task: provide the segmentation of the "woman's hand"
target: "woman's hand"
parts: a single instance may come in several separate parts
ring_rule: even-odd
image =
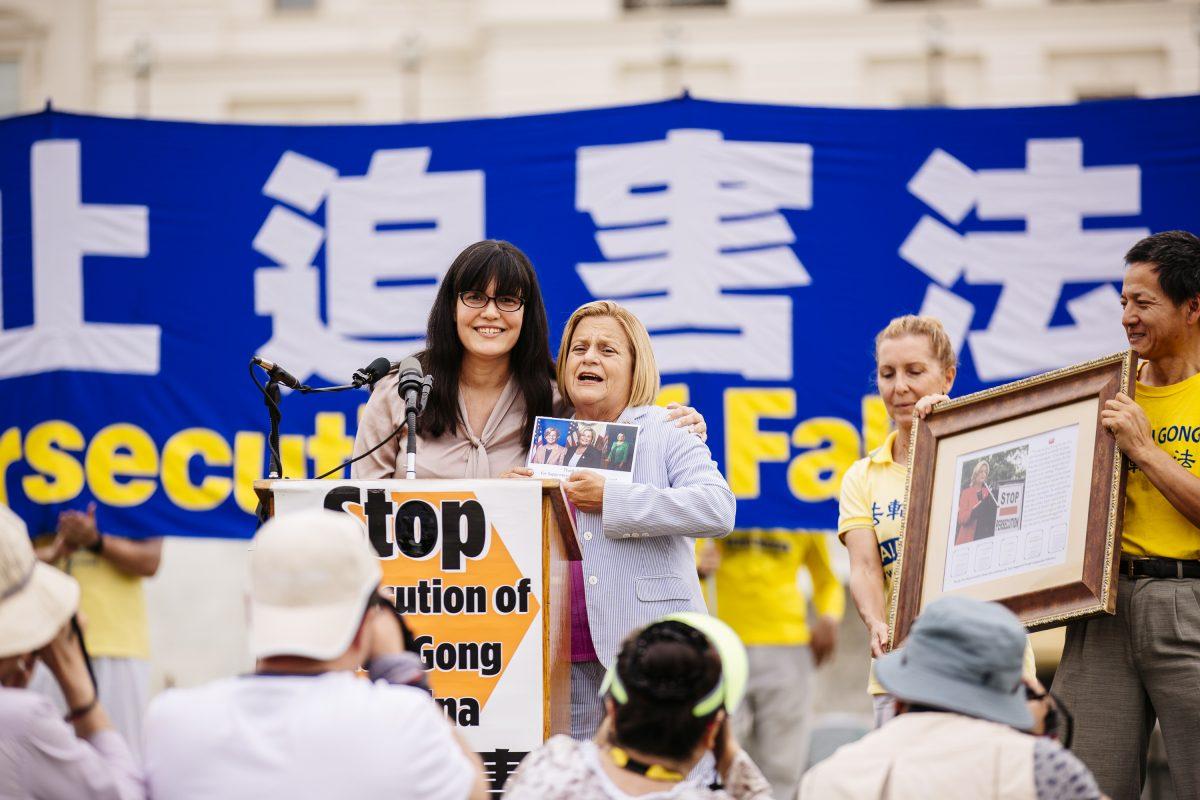
[[[674,402],[667,404],[668,414],[668,419],[675,421],[677,427],[685,428],[699,437],[703,441],[707,441],[707,427],[705,419],[695,408]]]
[[[918,400],[915,406],[915,411],[921,419],[925,419],[935,405],[950,399],[946,394],[934,394],[924,396]]]
[[[82,646],[69,620],[49,644],[38,651],[38,657],[44,662],[59,685],[69,708],[76,709],[85,707],[95,699],[96,694],[89,675],[83,653]]]
[[[91,502],[88,506],[86,513],[75,510],[67,510],[60,513],[58,524],[58,534],[63,537],[68,545],[77,548],[86,548],[95,546],[101,535],[96,525],[96,502]]]
[[[505,479],[518,478],[532,478],[534,475],[532,469],[525,467],[515,467],[504,472],[499,477]]]
[[[873,658],[879,658],[886,654],[889,650],[889,645],[890,633],[887,623],[880,621],[874,621],[868,625],[868,629],[871,652]]]
[[[699,554],[697,558],[697,571],[700,578],[706,579],[716,572],[720,565],[721,561],[721,555],[720,551],[715,543],[711,541],[706,541],[699,547]]]
[[[1037,679],[1026,676],[1022,680],[1027,689],[1026,693],[1027,698],[1031,695],[1035,699],[1027,699],[1027,705],[1033,719],[1033,725],[1029,732],[1037,736],[1046,735],[1046,719],[1050,705],[1053,701],[1047,693],[1045,688]]]
[[[55,564],[61,559],[69,556],[73,554],[76,548],[69,544],[62,533],[57,533],[51,543],[35,548],[36,555],[40,561],[50,564]]]
[[[728,781],[730,771],[738,755],[742,750],[736,738],[733,734],[731,721],[727,714],[722,713],[722,718],[720,722],[712,750],[716,759],[716,767],[723,781]]]
[[[568,500],[581,511],[591,513],[598,513],[602,510],[604,491],[605,478],[594,471],[581,470],[572,473],[568,479],[561,484]]]

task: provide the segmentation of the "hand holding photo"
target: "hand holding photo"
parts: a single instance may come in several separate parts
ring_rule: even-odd
[[[612,480],[624,483],[632,482],[632,473],[636,455],[638,426],[616,423],[545,417],[537,417],[526,465],[536,477],[565,479],[579,469],[593,470]]]

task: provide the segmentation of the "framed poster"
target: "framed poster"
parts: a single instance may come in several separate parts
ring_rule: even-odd
[[[1119,391],[1131,395],[1136,356],[1129,351],[1033,377],[939,404],[925,420],[916,420],[911,434],[906,513],[894,573],[895,588],[889,614],[892,647],[901,644],[922,608],[945,593],[999,602],[1014,612],[1030,630],[1053,627],[1081,617],[1114,612],[1125,482],[1123,459],[1112,436],[1100,425],[1100,411]]]

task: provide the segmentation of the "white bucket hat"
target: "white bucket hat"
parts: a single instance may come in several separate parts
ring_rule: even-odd
[[[0,505],[0,658],[32,652],[48,644],[73,615],[79,604],[80,588],[75,579],[48,565],[38,562],[25,523],[6,506]]]
[[[348,514],[315,508],[274,517],[256,533],[250,564],[250,647],[255,658],[285,655],[324,660],[336,659],[349,648],[371,597],[381,581],[381,567],[361,525]]]

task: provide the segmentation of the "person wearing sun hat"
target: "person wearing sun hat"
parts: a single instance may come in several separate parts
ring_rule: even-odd
[[[769,800],[770,784],[732,736],[729,718],[745,695],[748,670],[746,650],[732,629],[719,619],[693,611],[666,615],[630,635],[601,683],[606,715],[594,741],[579,741],[565,735],[556,736],[526,758],[507,784],[505,797],[514,800],[608,800],[645,795],[674,800],[728,799]],[[697,781],[695,768],[711,751],[724,787],[716,789]]]
[[[876,661],[875,677],[896,700],[896,717],[861,739],[843,747],[808,772],[801,783],[800,798],[887,798],[891,800],[993,798],[1000,800],[1079,800],[1102,797],[1089,770],[1057,741],[1041,736],[1053,700],[1038,684],[1022,676],[1026,633],[1016,616],[999,604],[950,595],[931,603],[919,617],[902,647]]]
[[[486,795],[481,763],[456,734],[427,692],[393,678],[397,666],[416,657],[403,651],[401,627],[396,616],[376,603],[382,571],[361,525],[348,514],[316,509],[273,517],[254,537],[248,597],[250,652],[257,661],[255,672],[188,689],[167,690],[151,703],[144,730],[148,790],[154,800],[308,798],[401,796],[426,800],[482,800]],[[360,680],[354,673],[365,661],[371,680]]]
[[[8,508],[0,504],[0,798],[96,798],[124,800],[144,797],[140,773],[125,742],[115,730],[101,705],[89,673],[86,657],[72,620],[79,603],[80,590],[76,580],[37,560],[25,523]],[[65,722],[46,697],[26,689],[36,661],[43,661],[62,689],[70,709]]]

